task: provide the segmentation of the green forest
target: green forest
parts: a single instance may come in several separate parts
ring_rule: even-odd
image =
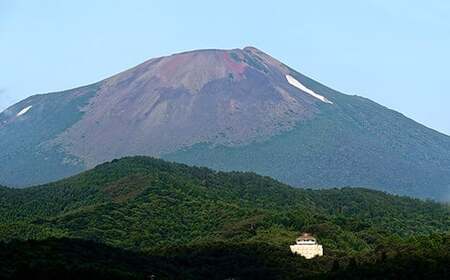
[[[128,157],[100,165],[90,171],[50,184],[23,189],[0,188],[0,278],[11,279],[33,275],[34,279],[74,279],[93,277],[100,279],[404,279],[442,279],[449,276],[450,258],[450,207],[444,204],[391,195],[382,192],[359,188],[317,190],[293,188],[270,178],[243,172],[218,172],[209,169],[178,164],[148,157]],[[324,256],[310,260],[291,254],[289,247],[301,232],[312,232],[324,249]]]

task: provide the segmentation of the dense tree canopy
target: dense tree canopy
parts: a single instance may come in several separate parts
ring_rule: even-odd
[[[191,167],[146,157],[130,157],[104,164],[74,177],[46,185],[19,190],[0,187],[0,239],[4,242],[2,252],[17,252],[27,247],[30,253],[10,259],[4,266],[12,269],[0,271],[8,276],[19,266],[29,262],[25,260],[42,254],[44,262],[59,275],[75,269],[77,273],[93,273],[94,268],[85,265],[86,257],[96,264],[96,273],[105,277],[147,277],[153,273],[162,277],[188,279],[200,275],[213,279],[236,277],[250,278],[257,275],[282,279],[305,277],[327,277],[331,275],[345,279],[357,276],[360,270],[378,280],[381,274],[402,271],[403,276],[410,272],[421,273],[426,269],[434,269],[436,277],[449,272],[442,268],[449,260],[450,211],[448,206],[432,202],[389,195],[381,192],[358,188],[319,190],[295,189],[269,178],[250,173],[234,172],[217,172],[205,168]],[[325,249],[325,257],[306,262],[303,258],[292,256],[288,247],[302,230],[314,233]],[[102,265],[102,258],[95,258],[98,249],[106,254],[117,251],[114,270]],[[52,249],[63,255],[68,254],[77,260],[72,267],[64,261],[53,262]],[[21,271],[34,271],[42,269],[41,265],[22,267]],[[181,275],[175,267],[184,266],[185,274]],[[86,242],[92,250],[84,254]],[[113,248],[120,247],[134,252]],[[143,262],[149,265],[138,266]]]

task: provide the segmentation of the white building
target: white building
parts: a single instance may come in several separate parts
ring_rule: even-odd
[[[303,233],[300,237],[296,239],[296,244],[290,246],[292,253],[300,255],[306,258],[307,259],[311,259],[317,256],[323,256],[323,250],[322,245],[319,245],[316,240],[313,236],[307,233]]]

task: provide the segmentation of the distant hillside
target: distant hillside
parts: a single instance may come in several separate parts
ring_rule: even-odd
[[[93,240],[124,248],[147,250],[164,246],[185,245],[216,241],[251,242],[263,242],[287,247],[296,238],[300,231],[314,232],[328,251],[360,252],[372,250],[383,240],[392,236],[407,237],[412,235],[449,232],[450,224],[449,208],[439,204],[390,195],[372,190],[353,188],[322,190],[305,190],[292,188],[269,178],[250,173],[231,172],[227,173],[172,163],[145,157],[130,157],[104,164],[79,175],[47,185],[22,189],[0,188],[0,239],[43,239],[51,237],[67,237]]]
[[[296,187],[336,187],[357,186],[386,191],[396,194],[439,200],[450,200],[450,137],[428,128],[398,113],[362,97],[345,95],[303,75],[253,46],[241,49],[223,50],[212,49],[192,51],[151,59],[137,66],[94,84],[62,92],[34,95],[0,112],[0,183],[14,188],[46,183],[79,173],[101,163],[126,156],[144,155],[227,171],[250,171],[269,176]]]

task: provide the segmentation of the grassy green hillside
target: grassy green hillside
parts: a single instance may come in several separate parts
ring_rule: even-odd
[[[77,173],[84,169],[84,165],[74,157],[67,154],[60,149],[50,148],[50,143],[55,140],[55,137],[78,121],[83,115],[81,108],[87,104],[90,98],[94,96],[98,89],[98,84],[91,85],[57,93],[35,95],[28,98],[0,113],[0,149],[2,153],[0,160],[0,184],[12,184],[16,186],[27,186],[37,182],[47,182]],[[11,122],[8,120],[12,116],[16,115],[18,111],[31,104],[33,105],[28,113]]]

